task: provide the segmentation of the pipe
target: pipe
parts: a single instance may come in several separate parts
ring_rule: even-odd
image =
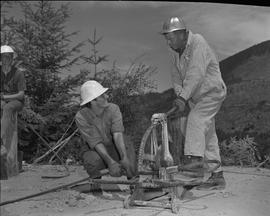
[[[191,182],[178,181],[172,182],[164,182],[161,180],[155,179],[149,182],[138,182],[138,179],[136,178],[133,180],[113,180],[95,179],[88,177],[60,186],[52,188],[48,190],[33,194],[23,197],[11,200],[5,201],[0,203],[0,206],[2,206],[13,203],[21,201],[27,199],[39,196],[62,189],[74,186],[87,180],[89,184],[116,184],[133,185],[137,185],[142,188],[163,188],[181,186],[195,186],[200,184],[203,182],[195,182],[197,181]],[[100,171],[101,172],[101,176],[108,174],[108,171],[109,170],[105,169]]]
[[[0,203],[0,206],[2,206],[13,203],[21,201],[27,199],[46,194],[60,189],[64,189],[65,188],[73,185],[76,184],[86,181],[90,178],[88,177],[83,179],[82,179],[71,183],[60,186],[44,191],[34,194],[33,194],[23,197],[11,200],[5,201]]]
[[[23,197],[11,200],[5,201],[0,203],[0,206],[2,206],[13,203],[27,199],[32,198],[34,197],[43,195],[51,192],[56,191],[60,189],[65,189],[63,188],[69,187],[73,185],[78,184],[80,183],[92,179],[89,177],[87,177],[80,180],[77,180],[77,181],[60,186],[52,188],[48,190],[44,191],[34,194],[33,194]],[[102,170],[100,172],[101,177],[102,176],[107,174],[110,172],[106,169]]]

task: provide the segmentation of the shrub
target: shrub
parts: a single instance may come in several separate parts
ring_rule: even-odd
[[[256,143],[254,142],[254,138],[247,136],[246,137],[238,139],[235,137],[230,138],[230,140],[226,140],[220,143],[221,158],[222,160],[223,165],[230,165],[251,166],[256,166],[258,163],[258,152]]]

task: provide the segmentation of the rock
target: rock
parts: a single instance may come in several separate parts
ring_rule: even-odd
[[[68,200],[67,204],[68,204],[69,207],[73,207],[77,206],[78,202],[78,200],[73,198],[73,199]]]
[[[85,204],[90,205],[92,203],[93,203],[94,200],[96,200],[96,197],[92,195],[86,195],[83,201]]]
[[[102,196],[108,199],[112,199],[113,198],[113,194],[105,192],[106,191],[102,191]]]
[[[61,208],[57,208],[58,213],[59,212],[63,212],[65,210]]]

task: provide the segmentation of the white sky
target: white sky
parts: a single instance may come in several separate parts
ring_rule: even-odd
[[[109,2],[87,1],[70,1],[70,8],[72,13],[67,23],[66,31],[79,31],[78,35],[72,38],[72,43],[77,43],[83,41],[92,36],[95,26],[97,29],[97,33],[104,37],[102,42],[99,47],[101,54],[109,54],[109,62],[103,65],[110,68],[115,59],[118,67],[125,69],[131,64],[129,62],[145,52],[145,56],[142,60],[146,63],[157,67],[159,73],[152,78],[157,81],[158,91],[163,91],[171,87],[171,82],[169,74],[169,60],[168,49],[162,36],[157,33],[161,30],[163,21],[172,16],[182,16],[191,32],[202,34],[221,60],[249,47],[264,41],[270,39],[270,8],[266,7],[244,5],[213,3],[171,2],[134,2],[120,1]],[[87,67],[87,65],[81,65],[72,67],[72,73],[77,73],[79,70]],[[81,52],[86,55],[90,52],[88,43],[82,48]],[[9,15],[16,15],[18,14],[14,8],[13,10],[9,11]],[[59,1],[53,4],[57,7],[66,1]]]

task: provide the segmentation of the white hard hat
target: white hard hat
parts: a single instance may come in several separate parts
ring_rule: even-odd
[[[89,102],[90,102],[104,93],[108,90],[108,88],[104,88],[101,84],[96,81],[92,80],[85,82],[81,87],[80,93],[81,95],[81,102],[80,106],[82,106]]]
[[[179,17],[172,17],[170,18],[164,22],[163,27],[161,34],[165,34],[171,32],[179,30],[183,30],[186,29],[186,26],[183,20]]]
[[[4,45],[2,46],[1,47],[1,54],[4,53],[14,53],[14,51],[10,46]]]

